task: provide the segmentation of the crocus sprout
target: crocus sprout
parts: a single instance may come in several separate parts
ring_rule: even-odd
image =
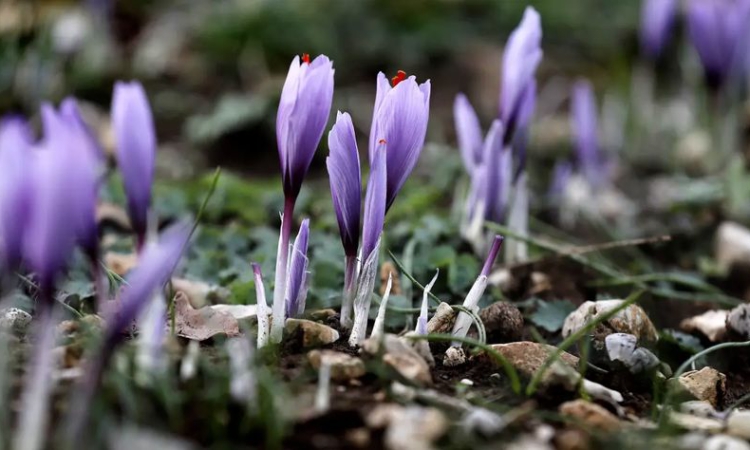
[[[677,12],[678,0],[644,0],[642,4],[639,33],[641,49],[648,58],[655,60],[660,57],[670,38],[673,30]]]
[[[308,265],[309,261],[307,255],[309,235],[309,219],[304,219],[301,225],[297,236],[291,250],[292,255],[289,267],[287,284],[286,317],[298,317],[304,312],[307,289]]]
[[[165,286],[181,257],[190,235],[191,224],[187,222],[180,222],[171,226],[161,234],[158,240],[146,243],[139,259],[139,263],[126,278],[126,286],[119,299],[120,308],[111,318],[109,316],[102,343],[96,356],[92,359],[84,381],[84,393],[76,397],[77,407],[72,409],[78,412],[70,424],[69,435],[70,439],[80,439],[80,434],[88,419],[89,407],[100,382],[102,374],[115,350],[124,340],[123,332],[140,314],[152,298]]]
[[[252,263],[252,267],[254,275],[256,295],[258,328],[257,337],[257,348],[261,348],[267,345],[270,331],[270,326],[269,319],[270,311],[266,301],[266,294],[260,265],[256,263]]]
[[[381,140],[374,155],[366,193],[364,210],[362,247],[360,253],[360,258],[363,262],[358,275],[357,290],[354,302],[354,322],[349,340],[350,346],[358,345],[366,336],[366,331],[372,293],[378,272],[379,250],[384,221],[386,207],[387,177],[386,142]]]
[[[271,331],[271,341],[280,342],[282,337],[284,321],[282,316],[285,307],[287,274],[289,262],[289,246],[293,222],[294,207],[304,179],[324,131],[330,112],[332,102],[334,69],[331,60],[323,54],[311,61],[306,53],[302,58],[296,57],[291,63],[283,89],[277,114],[276,129],[277,145],[279,154],[285,200],[280,233],[276,265],[273,305],[274,316],[283,320],[274,320]]]
[[[417,335],[426,335],[427,333],[428,312],[429,298],[432,288],[436,282],[439,275],[439,268],[435,274],[431,281],[424,287],[423,293],[423,297],[419,316],[417,320],[417,323],[415,331]]]
[[[688,0],[687,5],[687,17],[689,38],[699,57],[704,70],[706,82],[709,88],[718,90],[722,88],[730,78],[738,77],[748,70],[749,59],[748,52],[748,41],[750,37],[747,24],[750,23],[750,1],[744,0],[729,1],[719,0]]]
[[[585,178],[592,187],[598,187],[607,180],[606,168],[600,149],[598,136],[596,99],[591,84],[586,80],[579,80],[573,87],[571,99],[571,122],[578,165]]]
[[[402,70],[392,80],[392,85],[381,71],[377,78],[377,89],[369,145],[369,158],[372,165],[381,141],[388,142],[386,147],[388,172],[387,179],[386,210],[390,208],[398,193],[415,166],[424,144],[429,116],[429,108],[431,85],[429,80],[418,85],[414,76],[407,77]]]
[[[496,235],[490,248],[489,252],[479,276],[475,281],[465,299],[463,305],[467,309],[474,312],[478,312],[478,303],[487,286],[489,274],[502,245],[504,239],[501,235]],[[470,316],[464,312],[460,312],[456,320],[452,331],[452,335],[460,338],[466,337],[471,325],[472,320]],[[458,347],[462,345],[458,342],[454,342],[451,346]]]
[[[31,132],[26,121],[22,118],[13,116],[7,116],[0,121],[0,252],[3,258],[2,266],[7,270],[13,270],[20,264],[23,252],[23,235],[28,221],[28,206],[32,192],[33,186],[29,177],[31,160],[34,155],[31,154],[33,142]]]
[[[351,317],[354,298],[356,291],[357,261],[357,253],[360,235],[361,181],[360,164],[356,138],[351,118],[348,113],[339,112],[335,123],[328,136],[328,141],[330,153],[326,161],[329,175],[332,198],[345,255],[345,270],[344,291],[340,316],[342,326],[350,329],[352,322]]]
[[[371,332],[370,339],[374,338],[377,339],[383,336],[385,325],[385,317],[387,309],[387,305],[389,298],[392,286],[393,273],[389,271],[386,287],[379,306],[378,313]]]
[[[116,145],[116,157],[122,176],[127,199],[127,209],[137,240],[137,245],[140,251],[145,243],[146,237],[154,172],[156,148],[156,134],[151,109],[144,88],[139,82],[117,82],[114,87],[111,113]]]

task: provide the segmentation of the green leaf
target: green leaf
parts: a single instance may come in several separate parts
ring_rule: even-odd
[[[568,300],[550,301],[540,301],[536,310],[529,318],[534,324],[550,332],[555,332],[561,329],[567,316],[577,308]]]
[[[466,293],[478,275],[479,273],[479,263],[473,255],[467,254],[462,254],[451,261],[448,270],[448,287],[455,293]]]

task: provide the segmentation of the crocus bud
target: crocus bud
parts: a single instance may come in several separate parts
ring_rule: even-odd
[[[644,0],[642,4],[640,26],[640,42],[642,50],[649,58],[654,59],[659,58],[670,37],[674,24],[676,16],[678,3],[677,0]]]
[[[301,60],[297,56],[291,63],[281,95],[276,124],[277,145],[281,164],[284,192],[287,199],[296,199],[324,131],[331,109],[334,85],[334,71],[331,60],[324,55],[317,56],[311,63],[307,55]]]
[[[6,268],[11,269],[18,265],[22,257],[24,234],[27,225],[31,198],[31,191],[33,186],[29,177],[31,166],[32,136],[28,125],[24,119],[10,116],[3,118],[0,122],[0,251]]]
[[[474,109],[464,94],[460,93],[455,98],[453,109],[455,128],[459,148],[464,165],[469,173],[473,173],[474,169],[480,164],[482,158],[483,138],[480,122]]]
[[[379,144],[372,161],[365,199],[365,203],[363,223],[363,233],[361,255],[362,261],[366,260],[370,257],[377,245],[383,230],[387,196],[387,164],[388,144],[383,142]]]
[[[528,127],[533,109],[534,97],[536,89],[535,73],[542,58],[541,41],[542,36],[541,21],[539,14],[533,7],[527,7],[520,24],[510,35],[504,52],[501,77],[500,117],[506,130],[505,142],[510,144],[518,131],[524,132]]]
[[[139,238],[139,245],[142,245],[146,234],[148,213],[151,202],[151,194],[154,175],[156,144],[156,134],[151,109],[145,91],[139,82],[117,82],[114,88],[111,113],[116,144],[116,152],[117,162],[122,174],[127,200],[128,212],[134,229]]]
[[[304,311],[307,292],[308,264],[309,261],[307,255],[309,235],[309,219],[305,219],[302,223],[294,243],[291,249],[291,257],[288,274],[286,305],[286,317],[299,317]]]
[[[707,84],[714,89],[722,87],[729,77],[739,75],[747,69],[748,60],[750,59],[748,51],[750,36],[748,25],[750,21],[750,1],[744,0],[689,0],[687,6],[687,17],[689,37],[697,52],[704,69]]]
[[[591,186],[599,186],[605,178],[603,163],[600,153],[597,126],[597,109],[595,96],[591,84],[585,80],[579,80],[573,87],[571,99],[571,124],[578,163],[586,179]]]
[[[484,200],[485,218],[490,221],[497,223],[502,223],[505,216],[510,194],[512,173],[512,156],[510,150],[503,146],[504,136],[503,124],[499,120],[495,120],[492,124],[484,143],[483,154],[483,169],[484,173],[481,179],[484,185],[478,188],[478,196]]]
[[[328,142],[330,154],[326,161],[329,175],[332,198],[343,246],[347,256],[356,256],[360,233],[361,187],[360,163],[354,128],[349,114],[339,112],[335,123],[328,136]]]
[[[369,145],[369,158],[372,165],[377,150],[381,142],[386,144],[387,187],[386,202],[386,210],[390,208],[397,194],[414,168],[424,145],[429,115],[429,106],[431,85],[429,80],[418,85],[414,76],[406,77],[405,72],[399,71],[398,75],[392,79],[392,86],[381,71],[377,78],[377,89]]]

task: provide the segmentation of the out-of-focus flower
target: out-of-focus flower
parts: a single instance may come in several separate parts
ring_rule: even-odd
[[[503,124],[499,120],[495,120],[491,126],[485,141],[483,151],[482,175],[479,180],[483,185],[477,187],[477,194],[484,204],[485,209],[484,214],[486,219],[500,224],[504,219],[509,198],[512,174],[511,151],[503,146],[504,134]]]
[[[371,164],[371,168],[365,200],[362,237],[362,246],[360,251],[361,269],[358,276],[356,295],[354,301],[354,322],[348,343],[353,346],[359,344],[360,340],[365,338],[371,297],[378,271],[378,264],[380,240],[382,233],[386,209],[387,189],[387,144],[381,140],[375,150]]]
[[[573,173],[573,165],[568,161],[558,161],[555,165],[553,171],[550,186],[548,193],[549,197],[556,199],[561,198],[564,194],[569,181]]]
[[[720,88],[732,77],[740,74],[747,69],[746,65],[750,59],[750,29],[748,25],[750,21],[750,0],[689,0],[687,6],[687,17],[689,37],[697,52],[703,66],[707,84],[712,88]]]
[[[320,55],[311,62],[309,55],[304,54],[301,60],[297,56],[292,62],[282,92],[277,114],[276,131],[285,199],[277,255],[273,303],[273,318],[271,333],[271,340],[276,343],[281,341],[283,331],[287,286],[287,272],[289,268],[289,243],[292,229],[294,208],[304,177],[308,170],[325,128],[332,104],[334,71],[332,61],[324,55]]]
[[[386,143],[387,191],[386,209],[390,208],[396,196],[415,166],[424,144],[429,116],[429,106],[431,89],[430,80],[418,85],[414,76],[407,77],[403,71],[399,71],[390,84],[384,74],[380,72],[377,77],[377,89],[369,145],[369,158],[372,165],[381,141]]]
[[[480,122],[474,109],[464,94],[460,93],[455,98],[453,109],[455,128],[459,147],[464,165],[469,173],[473,173],[475,168],[480,164],[482,159],[483,137]]]
[[[580,169],[587,180],[594,187],[599,186],[606,178],[606,170],[599,146],[597,111],[596,101],[591,84],[586,80],[578,80],[572,89],[571,104],[571,125],[578,162]]]
[[[0,253],[6,267],[12,269],[20,263],[23,251],[23,236],[28,223],[28,219],[31,197],[32,184],[29,176],[31,168],[32,149],[33,141],[31,132],[26,121],[19,117],[9,116],[0,120]]]
[[[114,89],[111,114],[116,142],[116,154],[118,165],[122,174],[127,199],[128,211],[134,229],[139,239],[139,246],[143,246],[147,229],[148,213],[150,209],[156,150],[156,134],[151,109],[143,86],[139,82],[116,82]]]
[[[335,123],[328,136],[330,154],[326,161],[329,175],[330,185],[333,202],[342,242],[346,256],[356,257],[360,234],[361,188],[361,178],[359,157],[354,128],[349,114],[339,112]]]
[[[649,58],[658,59],[669,40],[673,28],[676,16],[678,3],[677,0],[644,0],[642,4],[639,34],[640,32],[640,42],[642,50]]]
[[[503,57],[501,80],[500,116],[505,128],[505,142],[510,143],[515,139],[516,133],[525,131],[528,127],[533,111],[536,88],[535,73],[542,58],[541,41],[542,36],[541,21],[539,14],[533,7],[527,7],[521,22],[509,37]]]
[[[296,198],[324,131],[331,109],[334,84],[334,71],[332,61],[324,55],[320,55],[311,62],[308,55],[304,55],[301,61],[297,56],[291,64],[281,95],[276,124],[277,143],[281,165],[284,193],[287,198]]]
[[[307,255],[309,235],[309,219],[304,219],[301,225],[294,243],[291,250],[292,254],[289,266],[287,287],[286,312],[286,317],[299,317],[304,311],[307,292],[308,264],[309,261]]]

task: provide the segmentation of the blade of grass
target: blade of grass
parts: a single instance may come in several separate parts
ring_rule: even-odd
[[[402,263],[398,260],[390,249],[387,252],[402,274],[408,278],[411,282],[423,291],[425,290],[425,287],[416,280],[406,269]],[[431,292],[427,293],[431,299],[439,304],[443,301]]]
[[[611,310],[588,323],[577,331],[569,336],[560,343],[557,348],[545,361],[532,378],[527,386],[526,394],[530,396],[534,394],[545,372],[554,362],[560,358],[563,352],[582,338],[599,324],[608,320],[638,300],[645,291],[639,290],[632,294],[627,298],[617,307]]]

